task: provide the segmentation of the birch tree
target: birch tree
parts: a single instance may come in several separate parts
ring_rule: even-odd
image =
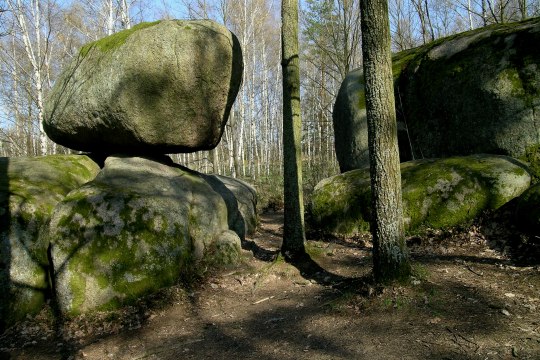
[[[31,66],[31,82],[32,92],[37,110],[37,120],[39,128],[40,155],[47,155],[47,145],[48,139],[43,128],[44,106],[44,85],[46,66],[50,61],[49,43],[51,30],[46,20],[50,20],[47,13],[43,14],[43,8],[41,0],[32,0],[28,1],[16,0],[7,0],[8,7],[15,19],[16,28],[17,38],[22,42],[27,58]],[[46,5],[49,11],[54,4],[47,0]],[[20,67],[20,64],[13,65]]]
[[[87,27],[86,35],[88,36],[88,41],[93,41],[112,34],[120,30],[131,28],[132,19],[130,13],[131,9],[135,2],[127,0],[82,0],[79,4],[83,7],[87,17],[85,27]]]

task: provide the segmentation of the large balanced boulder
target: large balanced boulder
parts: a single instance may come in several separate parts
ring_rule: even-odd
[[[500,154],[520,158],[533,146],[540,144],[540,49],[540,18],[517,23],[491,26],[441,39],[418,48],[397,53],[393,57],[394,86],[401,162],[422,158],[433,158],[480,153]],[[359,69],[350,73],[342,84],[333,111],[336,151],[342,172],[369,165],[363,72]]]
[[[205,176],[162,159],[158,160],[139,157],[112,156],[106,159],[104,168],[93,181],[70,193],[54,210],[49,227],[44,235],[51,244],[51,256],[55,274],[55,282],[58,302],[61,312],[71,315],[98,309],[112,308],[174,283],[183,275],[192,274],[210,264],[220,264],[234,262],[239,254],[242,236],[231,230],[228,221],[230,207],[219,193],[205,180]]]
[[[86,156],[69,155],[26,158],[0,158],[0,326],[0,330],[23,318],[28,314],[36,313],[43,305],[47,294],[50,290],[47,271],[49,267],[47,256],[48,243],[39,238],[40,230],[48,221],[54,207],[71,191],[94,178],[99,171],[99,167]]]
[[[401,164],[403,206],[405,227],[409,231],[416,231],[425,228],[442,228],[466,224],[487,209],[496,209],[523,193],[530,185],[531,178],[526,165],[510,157],[490,155],[470,155],[472,156],[412,161]],[[369,224],[371,217],[371,196],[369,168],[349,171],[321,181],[316,187],[312,197],[311,210],[314,227],[325,232],[341,235],[353,235],[369,231]]]
[[[77,57],[66,67],[56,82],[46,102],[44,129],[53,141],[73,149],[92,152],[107,153],[164,154],[211,149],[218,144],[241,82],[243,67],[240,45],[235,35],[221,25],[209,20],[186,21],[171,20],[149,23],[143,23],[84,46]]]

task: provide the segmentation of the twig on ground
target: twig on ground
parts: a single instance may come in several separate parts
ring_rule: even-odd
[[[269,296],[271,297],[267,297],[259,300],[251,304],[255,305],[269,300],[274,298],[274,296]]]
[[[473,273],[478,276],[482,276],[481,277],[485,275],[483,273],[479,273],[472,268],[468,265],[467,264],[466,268]]]

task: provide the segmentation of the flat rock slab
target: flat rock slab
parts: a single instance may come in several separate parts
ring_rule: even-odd
[[[243,65],[240,45],[235,35],[221,25],[209,20],[186,21],[170,20],[141,24],[84,46],[77,57],[63,70],[46,102],[44,128],[49,137],[57,143],[76,150],[104,153],[160,154],[186,152],[211,149],[219,143],[233,103],[238,92],[242,77]]]

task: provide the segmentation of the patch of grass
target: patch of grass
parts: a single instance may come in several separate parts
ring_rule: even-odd
[[[312,241],[308,241],[305,245],[306,252],[313,258],[320,258],[326,255],[327,251],[326,246],[320,244]]]
[[[426,281],[429,277],[430,274],[427,268],[423,265],[419,263],[414,263],[410,265],[412,269],[411,275],[415,278],[421,281]]]
[[[408,306],[411,302],[411,300],[403,296],[393,296],[395,297],[388,298],[384,298],[383,303],[385,308],[390,309],[394,309],[399,310],[403,309]]]
[[[347,314],[355,310],[359,311],[363,306],[361,302],[358,302],[359,298],[355,292],[351,291],[347,291],[342,293],[337,297],[330,300],[323,304],[323,305],[329,312],[341,314]]]

